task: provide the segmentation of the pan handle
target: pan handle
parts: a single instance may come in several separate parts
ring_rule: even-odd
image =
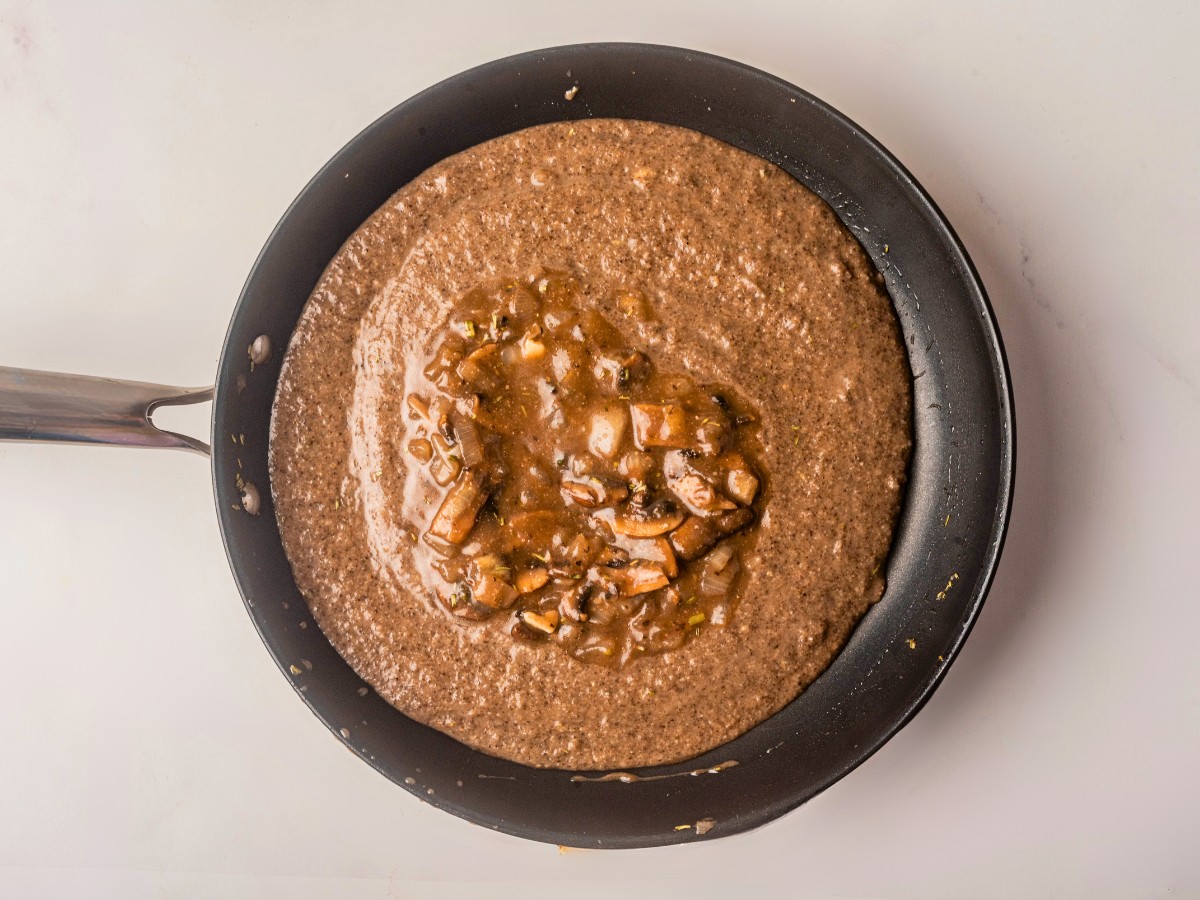
[[[0,367],[0,441],[64,442],[181,449],[209,455],[210,445],[197,439],[157,428],[151,421],[151,415],[157,407],[207,402],[213,398],[214,388],[182,388],[130,381],[46,372],[19,368]]]

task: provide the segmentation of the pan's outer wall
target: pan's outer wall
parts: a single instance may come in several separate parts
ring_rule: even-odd
[[[977,616],[998,559],[1010,507],[1014,457],[1011,393],[1000,340],[981,284],[953,231],[910,175],[861,129],[819,100],[769,75],[718,57],[660,46],[595,43],[527,53],[481,66],[436,85],[390,111],[353,140],[307,186],[282,219],[255,264],[236,308],[222,353],[213,416],[213,481],[223,539],[238,586],[266,647],[312,711],[356,754],[417,797],[481,825],[531,839],[580,847],[632,848],[698,840],[693,822],[714,821],[704,840],[756,827],[797,806],[852,770],[910,719],[934,690]],[[699,130],[776,162],[828,201],[883,271],[900,319],[914,375],[915,448],[904,511],[888,568],[888,590],[826,673],[783,711],[741,737],[690,763],[646,773],[710,767],[732,758],[741,764],[716,774],[634,783],[572,783],[563,771],[531,769],[481,754],[400,714],[368,689],[323,637],[295,586],[270,503],[267,454],[269,415],[283,350],[315,282],[347,237],[398,188],[444,157],[491,138],[536,124],[589,117],[644,118]],[[259,489],[263,509],[255,518],[238,508],[238,473]],[[264,332],[275,348],[269,362],[251,368],[246,348]],[[576,83],[580,89],[570,102],[563,93]]]

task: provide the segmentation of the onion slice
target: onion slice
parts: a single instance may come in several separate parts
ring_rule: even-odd
[[[476,468],[482,464],[484,460],[483,447],[475,424],[470,418],[454,413],[452,417],[453,428],[459,444],[464,465],[470,469]]]

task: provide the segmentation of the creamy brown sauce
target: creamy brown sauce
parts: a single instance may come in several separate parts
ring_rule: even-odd
[[[599,120],[531,129],[483,144],[435,166],[400,191],[359,229],[332,261],[310,299],[286,355],[272,421],[272,486],[281,533],[299,585],[320,627],[360,675],[401,711],[484,751],[532,765],[588,769],[624,768],[685,760],[732,738],[784,706],[825,668],[884,585],[881,574],[899,509],[910,444],[910,379],[892,307],[868,258],[826,205],[785,173],[760,159],[693,132],[642,122]],[[420,570],[411,485],[414,431],[407,399],[461,299],[501,279],[542,269],[568,273],[579,287],[572,302],[603,317],[662,370],[686,373],[694,383],[727,385],[757,411],[754,470],[770,474],[770,494],[740,559],[739,601],[718,628],[704,620],[679,647],[630,654],[624,666],[588,665],[552,641],[515,638],[511,616],[454,616]],[[620,302],[632,290],[646,299],[651,315],[629,317]]]

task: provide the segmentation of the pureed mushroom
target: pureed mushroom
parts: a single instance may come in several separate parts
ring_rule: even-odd
[[[686,373],[663,371],[602,315],[575,302],[581,286],[565,272],[540,270],[470,291],[456,303],[406,401],[408,466],[423,467],[431,489],[415,548],[431,594],[450,615],[477,620],[507,615],[517,640],[551,641],[581,660],[619,667],[636,655],[675,650],[702,628],[728,624],[737,600],[743,561],[757,539],[755,525],[767,495],[756,413],[727,386],[698,384]],[[649,308],[644,301],[620,304],[634,316]]]

